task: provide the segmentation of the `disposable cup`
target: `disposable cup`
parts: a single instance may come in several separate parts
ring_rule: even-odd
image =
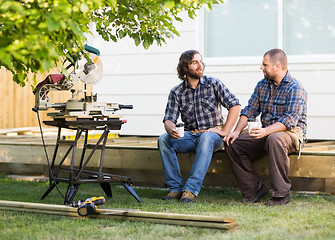
[[[258,121],[254,119],[250,120],[248,120],[248,131],[250,135],[251,130],[256,127],[258,127]]]
[[[177,131],[180,137],[184,137],[184,124],[182,123],[178,123],[176,126]]]

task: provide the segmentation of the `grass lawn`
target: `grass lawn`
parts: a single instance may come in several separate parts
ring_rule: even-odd
[[[235,218],[239,228],[232,232],[211,229],[125,221],[119,221],[108,219],[75,218],[42,214],[0,210],[0,239],[161,239],[277,239],[335,239],[335,196],[329,195],[310,195],[294,193],[294,198],[290,203],[284,206],[268,207],[264,205],[265,199],[258,204],[241,204],[242,197],[238,190],[229,188],[221,189],[203,188],[195,203],[180,203],[176,201],[163,201],[159,198],[168,193],[168,190],[144,188],[134,188],[142,200],[142,204],[138,203],[124,188],[117,184],[112,186],[113,198],[108,200],[103,208],[117,208],[136,209],[145,211],[220,216]],[[44,200],[39,200],[49,183],[38,182],[17,181],[0,174],[0,200],[6,200],[28,202],[56,204],[64,204],[62,199],[55,188]],[[96,196],[105,196],[99,184],[82,184],[74,200]],[[65,192],[66,184],[59,184],[61,191]],[[265,198],[270,198],[270,194]]]

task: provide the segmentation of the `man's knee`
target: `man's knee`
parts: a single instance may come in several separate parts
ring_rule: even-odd
[[[199,140],[199,144],[203,146],[209,146],[207,147],[213,146],[215,148],[220,147],[218,148],[222,148],[223,146],[223,141],[221,137],[217,133],[209,132],[206,132],[202,133],[200,138]]]
[[[287,142],[289,137],[287,133],[283,132],[276,132],[271,134],[267,137],[266,144],[266,148],[268,149],[273,147],[277,147],[279,146],[283,148],[289,143]]]
[[[165,145],[169,142],[170,137],[168,133],[165,133],[160,136],[159,137],[157,141],[158,145],[158,147]]]
[[[202,133],[200,137],[200,141],[205,142],[214,142],[215,140],[220,138],[220,137],[217,133],[211,132],[205,132],[203,133]]]
[[[273,144],[277,143],[282,142],[283,138],[285,138],[285,136],[283,136],[287,133],[281,132],[276,132],[274,133],[273,133],[269,135],[268,134],[267,141],[267,142],[271,143],[275,143]]]
[[[227,153],[231,151],[231,146],[233,145],[229,144],[229,146],[225,141],[224,144],[225,153],[226,151]]]

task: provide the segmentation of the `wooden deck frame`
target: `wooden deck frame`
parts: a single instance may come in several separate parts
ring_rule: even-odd
[[[319,142],[307,144],[304,149],[300,159],[297,159],[297,155],[290,155],[291,162],[290,175],[293,184],[292,189],[302,191],[317,191],[329,193],[335,193],[335,141]],[[159,186],[165,186],[164,178],[159,153],[157,147],[141,146],[135,146],[140,144],[133,144],[133,146],[112,146],[107,144],[104,163],[104,172],[129,176],[133,179],[134,185]],[[48,170],[47,163],[42,145],[39,143],[13,143],[0,143],[0,173],[8,174],[31,175],[48,175]],[[228,164],[227,157],[223,149],[214,154],[203,185],[224,187],[237,185]],[[187,177],[189,171],[194,158],[194,153],[179,154],[179,160],[181,169],[183,176]],[[268,171],[267,156],[253,163],[253,166],[256,173],[262,176],[268,183]],[[88,166],[91,169],[96,169],[99,164],[99,155],[93,157]],[[56,144],[47,144],[47,152],[51,154],[55,145]],[[60,149],[59,154],[65,154],[65,150]],[[69,164],[71,159],[67,159],[65,164]],[[77,149],[80,156],[81,146]]]

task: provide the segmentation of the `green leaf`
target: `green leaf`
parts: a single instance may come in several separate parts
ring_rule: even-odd
[[[136,36],[133,36],[134,42],[135,40],[135,45],[138,46],[141,42],[141,40],[139,36],[138,35],[134,35]]]
[[[193,19],[196,15],[195,11],[193,10],[189,10],[188,12],[188,16]]]
[[[164,8],[169,8],[170,9],[175,7],[175,1],[165,1],[164,4]]]
[[[124,38],[127,34],[125,31],[120,30],[119,33],[119,37],[120,39]]]
[[[51,32],[59,30],[60,26],[59,22],[55,21],[52,19],[48,19],[46,23],[47,27],[49,32]]]
[[[110,35],[110,38],[115,42],[117,42],[117,37],[113,35]]]
[[[10,54],[7,53],[9,52],[0,52],[0,66],[5,66],[7,68],[11,68],[12,66],[12,58]]]
[[[143,42],[143,47],[146,49],[148,49],[150,45],[150,44],[149,40],[145,39]]]

